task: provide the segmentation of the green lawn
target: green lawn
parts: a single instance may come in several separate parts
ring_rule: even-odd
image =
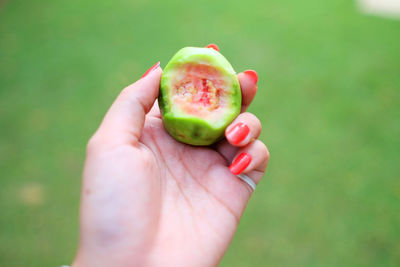
[[[26,1],[6,0],[0,3],[0,266],[57,266],[70,263],[76,251],[80,182],[86,142],[97,126],[108,107],[121,89],[138,78],[149,67],[160,59],[162,67],[178,49],[185,46],[202,46],[215,41],[238,72],[252,67],[259,72],[259,92],[250,110],[260,118],[263,124],[262,140],[270,147],[271,159],[267,174],[251,200],[234,240],[220,266],[395,266],[400,260],[400,21],[364,16],[358,13],[355,3],[349,0],[193,1],[59,0]]]

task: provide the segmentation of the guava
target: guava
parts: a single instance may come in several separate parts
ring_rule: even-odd
[[[219,52],[211,48],[186,47],[179,50],[172,58],[165,67],[161,80],[159,99],[159,105],[163,120],[164,126],[168,133],[177,140],[187,144],[199,146],[207,146],[223,138],[226,127],[239,115],[241,108],[241,90],[237,76],[233,68],[227,59]]]

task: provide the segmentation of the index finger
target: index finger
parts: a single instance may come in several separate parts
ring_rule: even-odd
[[[257,91],[257,87],[258,77],[257,72],[253,70],[247,70],[237,75],[238,77],[241,88],[242,94],[242,105],[241,112],[247,111],[246,110],[253,100],[255,96]]]

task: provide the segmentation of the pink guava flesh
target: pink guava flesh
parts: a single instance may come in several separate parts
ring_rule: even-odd
[[[176,78],[173,82],[173,100],[185,113],[201,117],[207,117],[212,112],[226,105],[226,82],[223,80],[219,71],[213,67],[203,64],[186,64],[178,68]]]

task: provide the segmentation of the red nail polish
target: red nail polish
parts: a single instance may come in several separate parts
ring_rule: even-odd
[[[251,78],[256,85],[258,80],[258,75],[256,71],[252,70],[247,70],[243,72],[245,74]]]
[[[146,76],[152,71],[156,69],[160,66],[160,61],[158,62],[147,70],[143,75],[141,78],[145,77]]]
[[[211,48],[217,51],[219,51],[219,47],[215,44],[210,44],[205,47],[207,48]]]
[[[245,124],[240,122],[241,123],[238,123],[233,127],[226,132],[226,136],[232,144],[237,145],[243,141],[246,138],[250,131],[249,127]]]
[[[247,168],[251,161],[251,155],[247,153],[241,153],[232,163],[229,167],[229,170],[235,175],[237,175],[241,173]]]

